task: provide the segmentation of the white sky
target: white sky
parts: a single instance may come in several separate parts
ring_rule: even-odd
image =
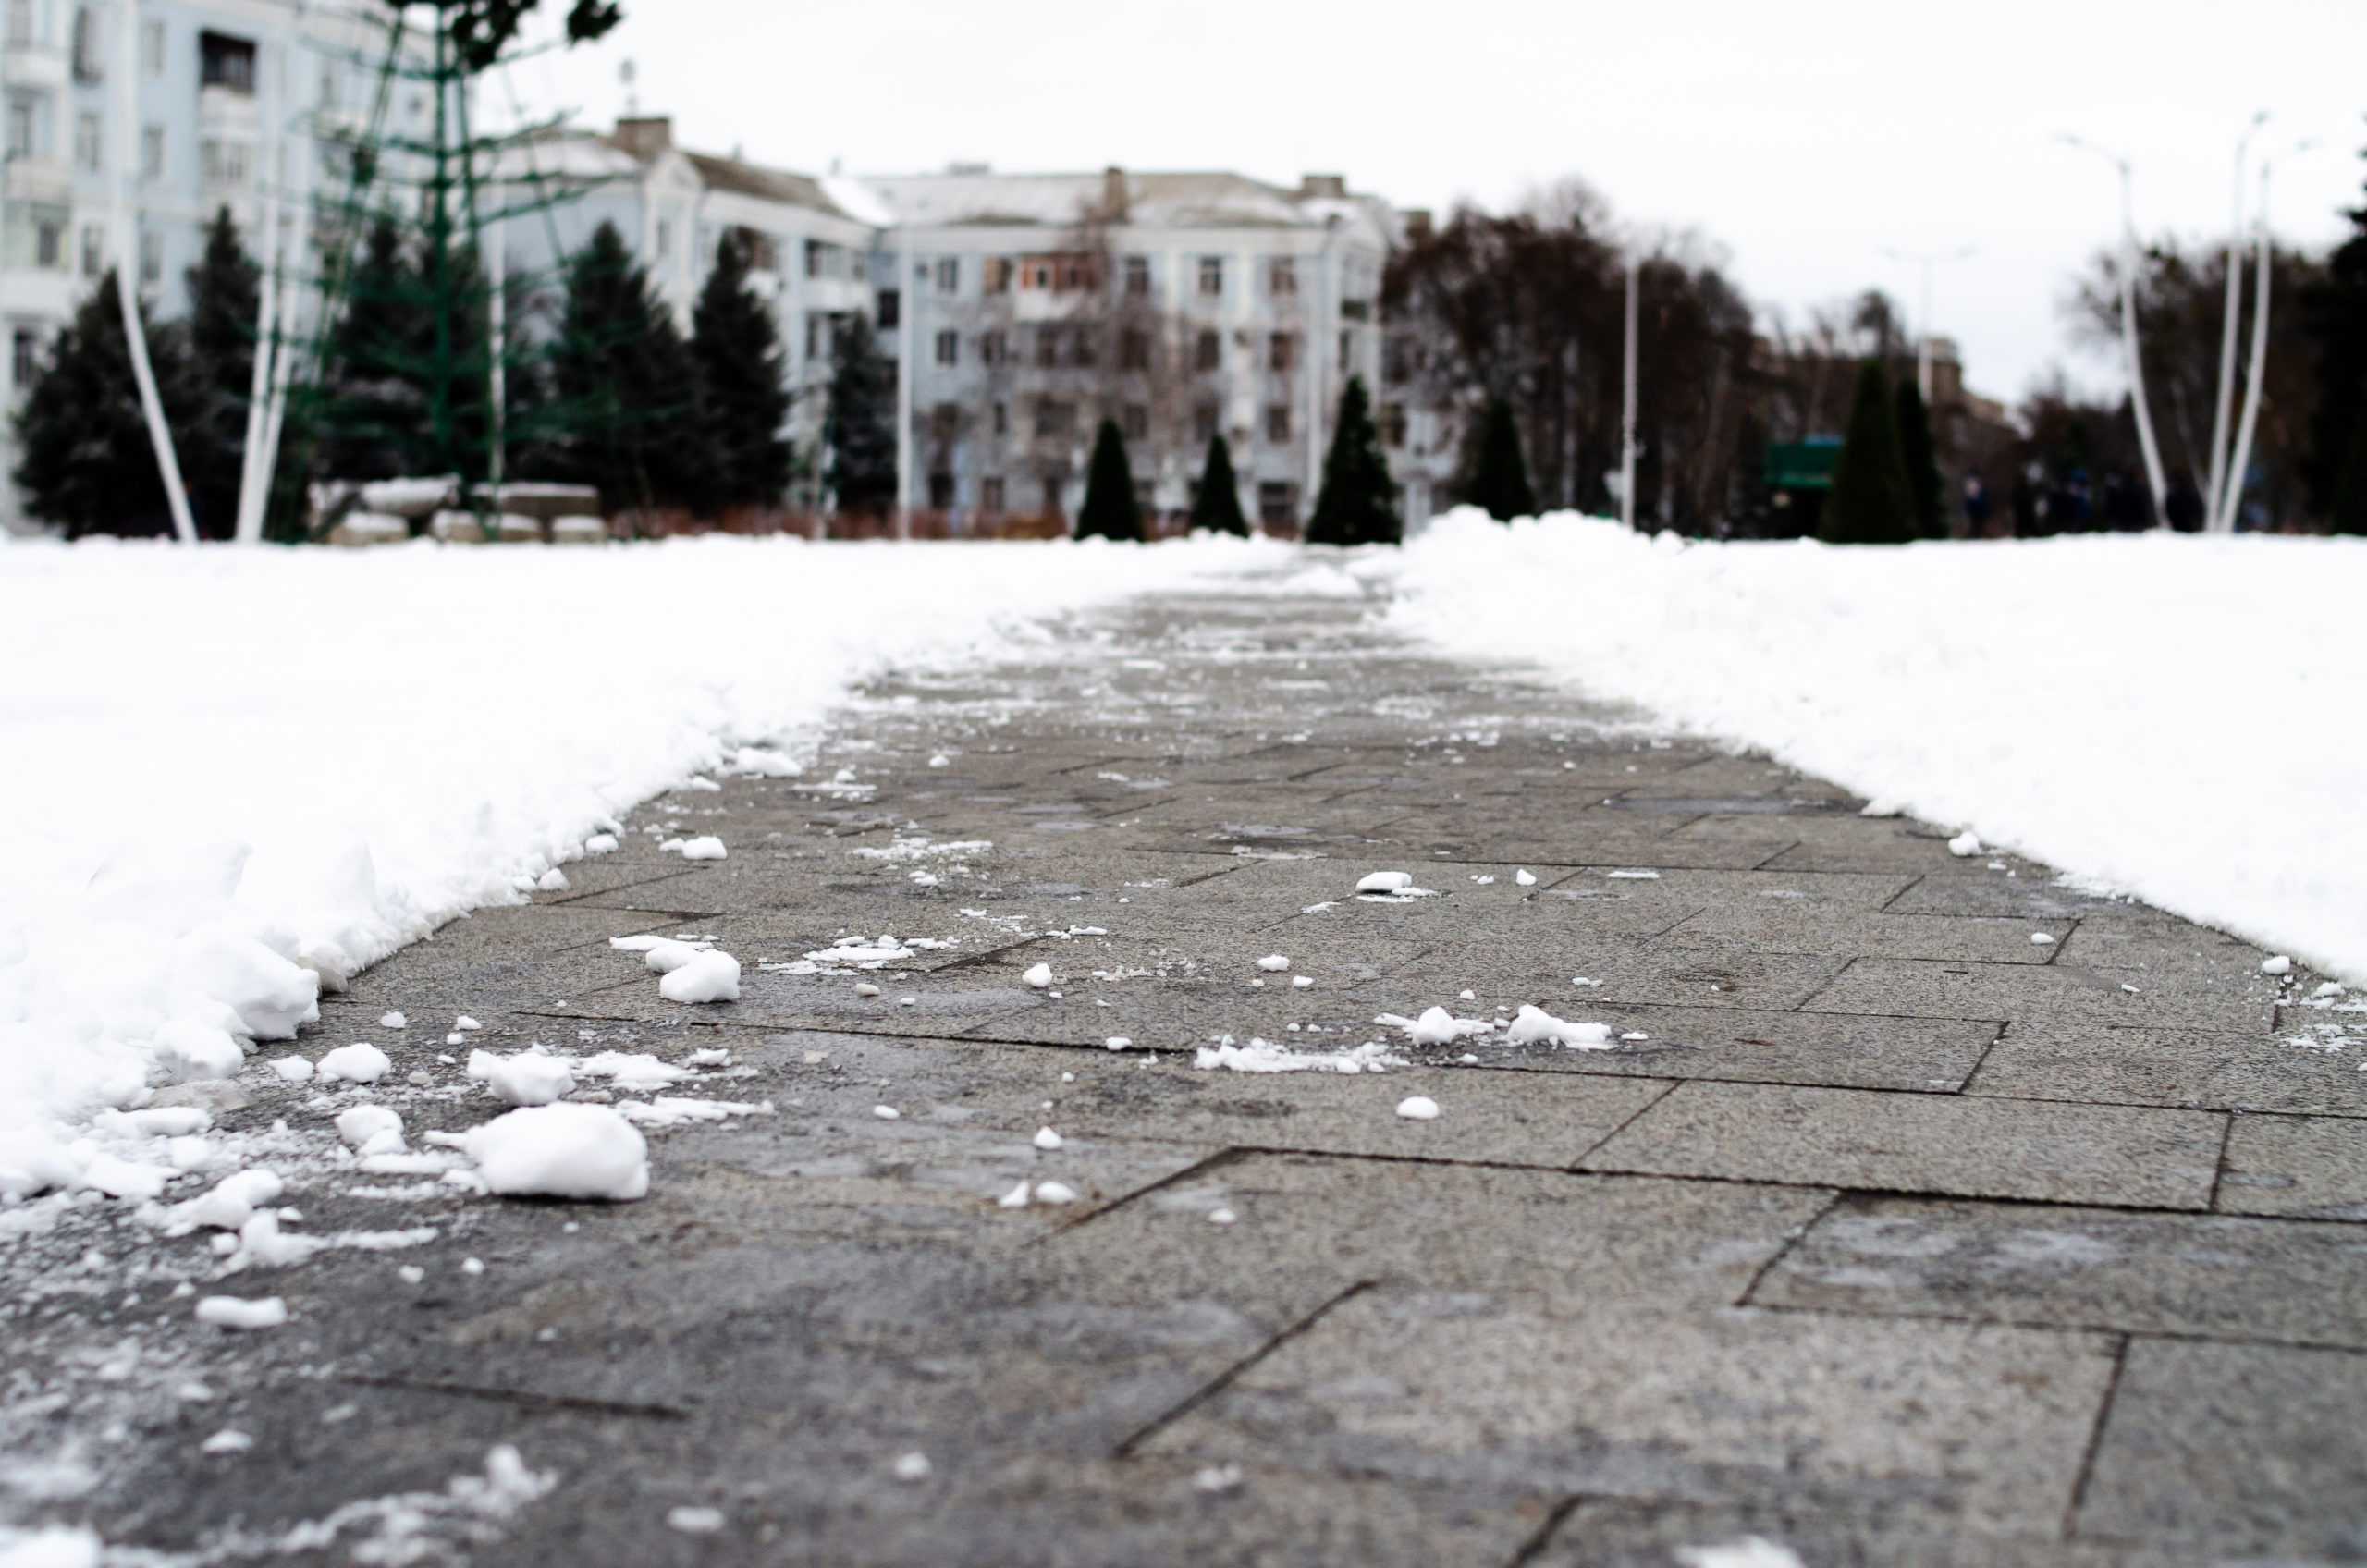
[[[2322,246],[2344,229],[2336,209],[2360,203],[2367,108],[2367,4],[2358,0],[1995,0],[1950,6],[1864,0],[1664,0],[1619,4],[1466,0],[1341,5],[1208,0],[1154,6],[1100,0],[919,0],[806,6],[778,0],[624,0],[629,20],[601,45],[521,64],[513,86],[531,109],[570,107],[600,129],[624,106],[619,62],[634,61],[642,112],[673,116],[678,143],[808,171],[902,172],[979,159],[1000,170],[1226,167],[1284,184],[1306,171],[1337,172],[1403,206],[1509,205],[1527,188],[1576,173],[1601,190],[1622,220],[1695,228],[1728,252],[1731,271],[1755,302],[1792,312],[1872,284],[1917,309],[1918,270],[1883,255],[1980,248],[1972,259],[1934,270],[1932,319],[1963,345],[1971,385],[2011,400],[2052,361],[2099,389],[2116,381],[2107,361],[2069,349],[2058,308],[2070,273],[2117,232],[2116,180],[2106,162],[2057,142],[2067,130],[2129,152],[2140,229],[2226,234],[2235,139],[2258,109],[2275,114],[2254,147],[2281,153],[2306,137],[2322,145],[2279,167],[2273,206],[2281,238]],[[567,0],[545,0],[546,32]]]

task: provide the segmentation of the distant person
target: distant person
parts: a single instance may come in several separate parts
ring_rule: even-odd
[[[1990,510],[1989,496],[1984,483],[1978,473],[1968,472],[1964,477],[1962,486],[1963,508],[1968,522],[1968,535],[1973,537],[1984,537]]]

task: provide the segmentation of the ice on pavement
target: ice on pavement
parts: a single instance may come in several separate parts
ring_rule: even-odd
[[[1195,1068],[1204,1071],[1223,1070],[1254,1073],[1327,1072],[1349,1074],[1384,1072],[1405,1062],[1375,1041],[1335,1052],[1298,1051],[1255,1036],[1245,1045],[1236,1045],[1229,1035],[1210,1045],[1201,1047],[1196,1051]]]
[[[607,1106],[566,1103],[516,1109],[463,1133],[462,1145],[491,1193],[629,1202],[646,1195],[649,1178],[646,1144],[641,1133],[622,1115]]]
[[[1355,886],[1355,891],[1362,893],[1394,893],[1413,886],[1415,879],[1411,874],[1400,871],[1376,871],[1362,877]]]

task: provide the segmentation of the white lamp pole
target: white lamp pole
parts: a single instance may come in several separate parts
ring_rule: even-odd
[[[1625,312],[1623,423],[1620,499],[1622,523],[1632,531],[1635,521],[1636,462],[1637,445],[1637,352],[1640,256],[1631,255],[1627,264]]]
[[[2120,285],[2124,348],[2133,410],[2155,516],[2155,527],[2167,526],[2165,481],[2144,387],[2134,287],[2139,250],[2134,224],[2130,163],[2125,155],[2115,154],[2072,135],[2062,138],[2070,145],[2102,155],[2114,165],[2119,176],[2122,200],[2123,246]]]
[[[141,265],[141,240],[132,192],[138,130],[138,32],[140,22],[136,0],[126,0],[118,6],[121,27],[117,63],[121,84],[117,96],[117,176],[113,204],[117,293],[135,380],[178,540],[195,545],[197,536],[181,473],[164,413],[147,347],[138,302],[135,269]]]
[[[894,533],[899,541],[910,538],[913,372],[911,349],[917,292],[913,284],[909,242],[904,227],[899,223],[896,256],[899,317],[897,349],[897,489]]]
[[[2254,116],[2237,143],[2234,164],[2222,341],[2208,472],[2204,493],[2206,519],[2215,518],[2221,507],[2226,472],[2226,459],[2239,327],[2243,237],[2241,199],[2245,156],[2250,140],[2270,115],[2264,109]]]
[[[2261,190],[2256,210],[2257,240],[2255,308],[2246,392],[2234,452],[2215,510],[2207,518],[2206,526],[2211,533],[2232,533],[2242,496],[2263,389],[2264,369],[2270,321],[2272,243],[2268,221],[2268,194],[2275,160],[2264,160],[2261,169]],[[2306,141],[2291,150],[2296,154],[2316,144]]]
[[[1968,259],[1977,252],[1978,247],[1967,246],[1952,251],[1923,254],[1906,254],[1885,248],[1883,253],[1894,260],[1918,264],[1920,272],[1919,309],[1916,324],[1918,334],[1918,391],[1928,407],[1932,398],[1932,312],[1931,302],[1932,271],[1934,264],[1952,263]]]

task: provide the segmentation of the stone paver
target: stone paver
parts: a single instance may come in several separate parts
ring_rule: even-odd
[[[804,775],[681,790],[632,813],[618,852],[567,866],[570,887],[455,924],[354,980],[296,1049],[376,1039],[398,1070],[373,1090],[287,1085],[257,1066],[216,1126],[288,1170],[290,1234],[432,1232],[227,1273],[203,1238],[163,1236],[93,1194],[6,1233],[0,1488],[13,1516],[82,1520],[159,1562],[471,1561],[509,1564],[1663,1564],[1757,1536],[1809,1562],[2091,1568],[2361,1558],[2367,1464],[2367,1106],[2343,1019],[2300,1006],[2315,977],[2263,978],[2252,949],[2142,906],[2081,893],[2018,856],[1952,856],[1948,826],[1861,816],[1847,791],[1749,754],[1635,731],[1633,713],[1392,642],[1351,601],[1209,592],[1079,618],[1020,663],[882,677],[837,717]],[[329,1118],[364,1098],[396,1107],[413,1135],[467,1129],[497,1109],[460,1071],[466,1051],[532,1044],[700,1063],[670,1094],[771,1109],[653,1132],[651,1195],[628,1206],[504,1202],[325,1152]],[[710,936],[745,966],[737,1003],[677,1007],[618,936]],[[1508,1019],[1525,1003],[1612,1029],[1607,1051],[1481,1036],[1414,1047],[1381,1014]],[[1355,1073],[1201,1069],[1202,1048],[1257,1038],[1302,1054],[1360,1051]],[[288,1326],[245,1337],[192,1324],[190,1293],[281,1294]],[[548,1495],[448,1485],[509,1444]],[[1406,870],[1429,895],[1373,902],[1354,890],[1371,870]],[[716,832],[730,858],[686,865],[659,841]],[[847,938],[899,951],[867,971],[828,958]],[[1072,1201],[1005,1206],[1049,1180]]]

